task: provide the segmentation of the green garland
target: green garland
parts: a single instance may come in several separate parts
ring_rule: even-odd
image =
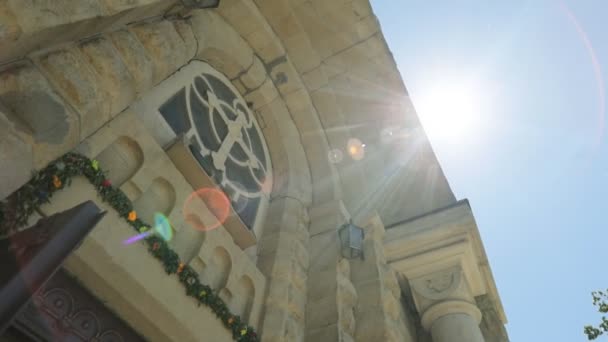
[[[30,216],[44,203],[49,203],[54,193],[70,185],[73,177],[84,176],[94,185],[103,201],[107,203],[118,212],[121,217],[138,232],[145,230],[149,225],[137,218],[130,200],[121,190],[113,186],[96,160],[91,160],[84,156],[74,153],[69,153],[61,157],[33,176],[31,180],[10,196],[6,200],[0,201],[0,234],[6,235],[16,232],[18,228],[26,225]],[[152,235],[145,239],[149,252],[161,262],[167,274],[177,274],[180,282],[184,285],[187,295],[195,298],[199,304],[206,304],[232,333],[234,340],[242,342],[257,342],[259,338],[253,328],[242,321],[240,317],[231,313],[222,299],[208,286],[201,283],[198,275],[195,270],[181,262],[178,256],[161,237]]]

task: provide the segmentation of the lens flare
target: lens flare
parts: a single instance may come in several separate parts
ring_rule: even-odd
[[[350,155],[352,159],[357,161],[363,159],[365,154],[365,144],[362,143],[359,139],[355,138],[352,138],[348,140],[347,145],[347,151],[349,155]]]
[[[339,163],[343,160],[343,154],[341,150],[337,149],[333,149],[328,152],[328,160],[332,163],[334,164]]]
[[[161,236],[165,241],[169,241],[172,239],[173,233],[170,223],[167,217],[160,213],[154,213],[154,225],[153,229],[131,237],[123,241],[123,245],[128,245],[146,238],[147,237],[152,235],[155,233]]]
[[[194,192],[188,197],[184,203],[183,212],[185,220],[195,229],[201,231],[208,231],[216,228],[224,223],[230,212],[230,202],[227,196],[221,190],[213,188],[203,188]]]
[[[154,220],[155,224],[154,228],[157,233],[166,241],[170,241],[171,240],[173,236],[173,232],[169,221],[167,217],[164,215],[160,213],[155,213],[154,216]]]

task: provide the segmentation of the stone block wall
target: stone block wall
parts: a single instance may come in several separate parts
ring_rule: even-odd
[[[363,260],[351,260],[351,278],[359,297],[355,310],[355,317],[359,323],[356,332],[356,341],[419,341],[416,331],[412,329],[411,321],[415,318],[410,313],[405,311],[402,303],[401,290],[395,273],[387,264],[383,245],[384,227],[379,217],[375,214],[365,225],[364,256]]]

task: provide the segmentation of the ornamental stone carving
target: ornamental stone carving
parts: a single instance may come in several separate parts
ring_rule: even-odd
[[[462,271],[460,267],[453,267],[448,269],[426,275],[411,281],[412,288],[420,295],[426,299],[435,300],[439,300],[449,298],[460,286],[462,282]]]

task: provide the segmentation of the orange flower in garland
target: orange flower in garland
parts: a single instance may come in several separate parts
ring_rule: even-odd
[[[185,264],[183,263],[179,263],[178,269],[177,270],[177,274],[180,274],[183,270],[185,266]]]
[[[232,315],[228,320],[228,324],[231,325],[232,325],[233,321],[234,323],[234,318]]]
[[[160,244],[157,242],[156,241],[153,245],[152,249],[155,251],[159,249],[160,248]]]
[[[130,211],[128,215],[127,219],[132,222],[133,220],[134,222],[137,218],[137,215],[135,211]]]
[[[62,184],[62,182],[61,181],[57,175],[53,175],[53,184],[55,188],[60,188]]]

